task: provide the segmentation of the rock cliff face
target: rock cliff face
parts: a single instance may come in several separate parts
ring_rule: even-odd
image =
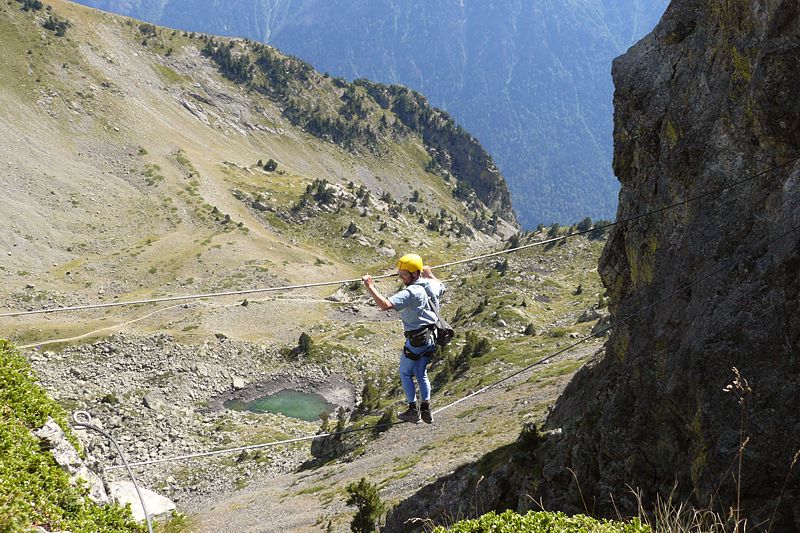
[[[606,514],[636,514],[636,499],[628,487],[640,490],[643,504],[651,510],[657,494],[666,497],[676,487],[676,501],[725,514],[738,504],[751,529],[800,532],[800,465],[791,466],[800,446],[800,315],[797,310],[800,290],[800,54],[800,7],[796,1],[674,0],[655,31],[615,61],[615,171],[622,184],[619,219],[694,197],[773,169],[739,185],[654,216],[616,227],[604,250],[599,270],[611,297],[610,309],[618,321],[688,285],[692,286],[615,328],[602,355],[576,375],[546,420],[547,438],[513,444],[428,486],[396,507],[388,518],[387,531],[407,531],[406,519],[428,516],[441,520],[508,508],[557,510]],[[735,366],[740,373],[739,387],[733,386]]]
[[[790,229],[800,227],[800,162],[792,159],[800,155],[800,13],[797,1],[674,0],[654,32],[614,62],[615,100],[615,172],[622,184],[618,217],[623,218],[713,190],[776,166],[774,170],[738,186],[667,212],[614,228],[599,267],[612,299],[611,311],[619,320],[723,265],[723,270],[614,329],[603,361],[577,375],[548,420],[549,427],[562,427],[564,437],[548,448],[539,493],[550,508],[584,509],[574,485],[577,477],[588,505],[611,513],[610,493],[629,512],[634,504],[625,485],[641,488],[646,504],[658,493],[668,494],[676,483],[679,498],[720,511],[736,505],[738,478],[742,516],[749,518],[751,527],[777,512],[772,531],[800,531],[800,492],[796,467],[790,473],[790,464],[800,445],[800,383],[800,315],[797,311],[800,286],[800,234]],[[732,366],[737,367],[753,392],[723,391],[733,379]],[[748,437],[741,461],[741,476],[737,473],[740,442]]]

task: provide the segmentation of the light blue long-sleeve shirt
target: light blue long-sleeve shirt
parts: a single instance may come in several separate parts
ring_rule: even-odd
[[[417,330],[427,325],[436,324],[437,314],[427,305],[430,298],[434,310],[438,311],[440,303],[440,297],[445,291],[444,285],[438,280],[430,278],[419,278],[416,282],[405,287],[401,290],[388,298],[398,313],[403,323],[405,331]],[[422,353],[428,350],[431,346],[412,347],[407,340],[405,345],[414,353]]]

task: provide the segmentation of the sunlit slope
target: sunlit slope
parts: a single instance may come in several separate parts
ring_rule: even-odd
[[[0,181],[3,187],[0,241],[5,251],[0,267],[6,280],[1,292],[6,309],[24,309],[190,293],[349,278],[371,269],[390,267],[396,255],[412,248],[434,261],[456,256],[469,247],[492,245],[514,230],[459,181],[458,169],[444,169],[432,161],[431,140],[405,126],[390,108],[382,112],[394,128],[370,143],[330,140],[288,114],[289,100],[223,77],[220,63],[202,53],[210,38],[152,26],[57,0],[50,9],[23,11],[18,1],[0,6],[0,44],[3,48],[0,83]],[[123,309],[77,316],[29,319],[12,324],[8,334],[23,340],[54,334],[69,334],[144,314]],[[313,106],[318,102],[335,107],[348,91],[375,92],[374,86],[356,88],[314,73],[292,96]],[[242,325],[242,336],[270,330],[271,313]],[[322,311],[306,305],[297,310],[296,320],[314,321]],[[62,37],[44,27],[49,18],[70,23]],[[271,158],[278,166],[272,171],[263,169]],[[216,45],[231,46],[217,38]]]

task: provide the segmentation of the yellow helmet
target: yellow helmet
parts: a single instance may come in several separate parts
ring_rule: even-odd
[[[423,268],[423,263],[422,259],[419,255],[411,253],[413,254],[407,254],[403,256],[398,260],[397,265],[397,270],[405,270],[413,274],[413,273],[421,271]]]

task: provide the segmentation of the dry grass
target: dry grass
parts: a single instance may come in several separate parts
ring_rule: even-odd
[[[666,498],[659,495],[649,511],[642,501],[641,491],[634,491],[637,501],[639,519],[656,533],[744,533],[747,529],[747,520],[736,522],[710,509],[696,509],[692,507],[686,501],[678,501],[676,497],[677,485]]]
[[[729,469],[722,478],[725,478],[735,466],[736,498],[735,504],[728,506],[727,511],[716,511],[727,507],[716,500],[720,487],[714,492],[708,506],[700,509],[693,507],[686,501],[678,501],[677,496],[677,484],[667,497],[658,495],[650,510],[643,504],[641,490],[632,490],[636,498],[638,507],[638,517],[656,533],[745,533],[750,529],[762,530],[766,523],[753,525],[743,516],[741,504],[742,474],[744,453],[750,441],[749,430],[749,401],[753,391],[747,380],[735,366],[732,370],[734,376],[732,382],[724,388],[725,392],[735,394],[740,408],[739,431],[739,447]],[[800,457],[800,449],[793,455],[766,531],[772,531],[775,517],[791,474]]]

